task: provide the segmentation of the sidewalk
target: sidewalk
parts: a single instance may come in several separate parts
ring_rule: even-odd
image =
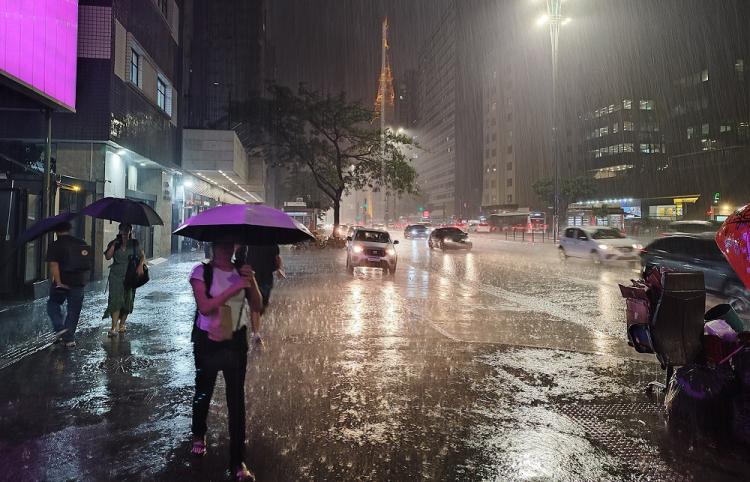
[[[47,296],[35,300],[22,302],[8,303],[0,308],[0,370],[28,355],[50,346],[54,339],[54,335],[46,310]],[[84,303],[77,331],[77,336],[94,325],[106,326],[106,321],[100,318],[106,306],[107,294],[107,287],[109,270],[105,269],[102,279],[89,282],[85,289]],[[163,258],[154,258],[147,261],[150,268],[158,271],[157,266],[169,260]]]

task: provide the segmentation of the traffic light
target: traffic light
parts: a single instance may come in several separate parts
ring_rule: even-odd
[[[720,193],[718,192],[716,192],[714,198],[714,204],[718,204],[720,200]]]
[[[421,205],[419,208],[420,213],[421,212],[425,211],[424,210],[424,209]]]
[[[366,208],[367,210],[368,205],[366,201],[363,206],[365,210]]]
[[[356,216],[356,220],[359,221],[360,220],[360,216]]]

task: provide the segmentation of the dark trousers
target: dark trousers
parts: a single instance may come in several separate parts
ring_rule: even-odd
[[[70,286],[70,289],[66,290],[59,289],[52,283],[51,285],[49,298],[47,302],[47,312],[50,317],[55,333],[65,329],[69,330],[63,336],[63,341],[70,342],[75,340],[75,334],[82,307],[84,296],[84,286]],[[67,313],[64,320],[62,314],[62,304],[67,301]]]
[[[224,373],[230,442],[230,467],[233,469],[245,460],[245,393],[244,389],[247,363],[247,327],[235,332],[233,341],[223,342],[215,342],[209,339],[207,332],[198,329],[194,330],[194,351],[196,371],[195,385],[196,389],[193,401],[192,434],[199,438],[205,436],[207,429],[207,419],[211,400],[219,370]]]

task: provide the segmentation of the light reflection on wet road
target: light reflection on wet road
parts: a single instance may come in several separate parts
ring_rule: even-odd
[[[397,235],[399,260],[396,276],[383,275],[379,270],[357,269],[352,277],[346,273],[344,251],[281,250],[288,278],[277,282],[261,329],[266,345],[251,348],[247,380],[248,461],[262,481],[327,480],[710,480],[717,467],[722,465],[722,480],[738,480],[743,467],[718,457],[695,461],[691,455],[672,452],[658,403],[641,393],[646,382],[664,377],[653,356],[636,355],[624,338],[624,305],[616,285],[638,275],[627,267],[596,267],[583,260],[559,260],[553,248],[477,238],[472,252],[429,251],[426,241],[408,241]],[[151,282],[142,289],[125,338],[107,341],[99,322],[82,326],[82,341],[73,353],[51,348],[0,371],[0,383],[6,388],[0,402],[0,420],[7,428],[0,447],[0,474],[29,475],[6,461],[26,453],[41,453],[47,465],[33,467],[31,480],[79,479],[84,480],[224,480],[228,439],[221,380],[209,419],[209,456],[198,463],[189,459],[189,406],[193,377],[189,331],[194,309],[186,279],[196,256],[154,267]],[[93,297],[86,309],[101,313],[103,297]],[[617,416],[598,407],[620,406]]]

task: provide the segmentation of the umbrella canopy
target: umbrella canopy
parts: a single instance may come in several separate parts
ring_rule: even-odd
[[[78,215],[75,213],[64,212],[54,216],[42,219],[37,222],[19,236],[15,243],[16,248],[23,244],[27,243],[36,239],[43,235],[54,231],[59,225],[72,219]]]
[[[104,219],[134,225],[152,226],[155,225],[164,225],[163,221],[157,213],[149,206],[142,202],[121,198],[105,197],[85,207],[82,211],[82,213],[97,219]]]
[[[188,219],[172,233],[202,241],[212,241],[219,237],[226,235],[235,235],[239,237],[241,243],[251,245],[290,244],[302,241],[315,240],[309,230],[285,213],[263,205],[236,204],[220,206],[210,209]]]
[[[748,289],[750,289],[750,203],[738,209],[725,220],[715,237],[716,242],[726,258]]]

